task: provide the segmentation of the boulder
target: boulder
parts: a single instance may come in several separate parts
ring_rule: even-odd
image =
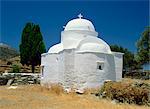
[[[0,77],[0,85],[6,85],[8,81],[8,79],[4,77]]]

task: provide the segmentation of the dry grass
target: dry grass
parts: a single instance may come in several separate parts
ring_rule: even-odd
[[[149,98],[150,90],[148,84],[144,84],[143,82],[138,83],[136,82],[132,83],[132,81],[127,81],[130,83],[124,82],[105,82],[105,83],[100,90],[98,94],[100,96],[105,98],[109,98],[113,100],[115,100],[119,102],[126,103],[130,103],[128,104],[134,103],[140,105],[149,105],[148,100],[149,102]]]
[[[56,94],[56,95],[60,95],[64,93],[64,91],[63,87],[57,84],[46,84],[42,87],[40,88],[43,90],[48,90],[50,94],[51,93]]]
[[[67,94],[63,92],[61,87],[58,85],[51,86],[51,88],[48,88],[42,87],[39,85],[27,85],[25,86],[18,86],[18,88],[16,89],[7,89],[9,88],[5,86],[1,86],[0,89],[0,109],[149,109],[148,107],[142,106],[133,105],[125,104],[115,104],[108,100],[101,99],[97,98],[89,93],[93,91],[88,89],[84,95],[78,95],[74,93]]]
[[[130,83],[139,82],[150,83],[150,80],[145,80],[135,79],[126,78],[122,79],[122,82],[126,83]]]

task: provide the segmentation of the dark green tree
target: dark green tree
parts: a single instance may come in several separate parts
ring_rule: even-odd
[[[45,45],[43,41],[43,39],[42,34],[41,34],[39,25],[36,25],[32,23],[27,23],[23,30],[21,39],[20,50],[20,55],[21,61],[20,61],[22,65],[29,65],[27,66],[31,65],[32,67],[32,73],[34,73],[34,70],[36,65],[40,65],[41,63],[41,54],[45,52],[46,52]]]
[[[147,27],[142,34],[139,40],[138,39],[136,46],[137,44],[137,52],[136,59],[139,64],[140,62],[140,66],[141,65],[145,63],[148,63],[150,60],[150,27]]]

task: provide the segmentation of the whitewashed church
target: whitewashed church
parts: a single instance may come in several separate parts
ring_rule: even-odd
[[[99,38],[98,37],[98,32],[95,31],[95,28],[91,21],[82,18],[82,17],[81,13],[78,17],[79,17],[68,22],[66,26],[64,27],[64,31],[61,32],[61,42],[51,47],[47,53],[42,54],[41,61],[41,69],[42,67],[41,73],[42,75],[41,80],[41,84],[43,85],[45,84],[58,83],[63,85],[64,89],[73,89],[82,90],[86,88],[93,88],[101,86],[105,80],[111,80],[116,81],[122,79],[122,75],[123,53],[116,52],[112,52],[109,46],[106,42]]]

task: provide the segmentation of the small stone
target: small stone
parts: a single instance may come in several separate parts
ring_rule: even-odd
[[[16,89],[18,87],[16,86],[11,86],[6,89]]]
[[[83,94],[84,92],[84,90],[83,90],[78,89],[74,91],[78,94]]]
[[[9,79],[7,83],[8,86],[12,84],[14,80],[15,79]]]

